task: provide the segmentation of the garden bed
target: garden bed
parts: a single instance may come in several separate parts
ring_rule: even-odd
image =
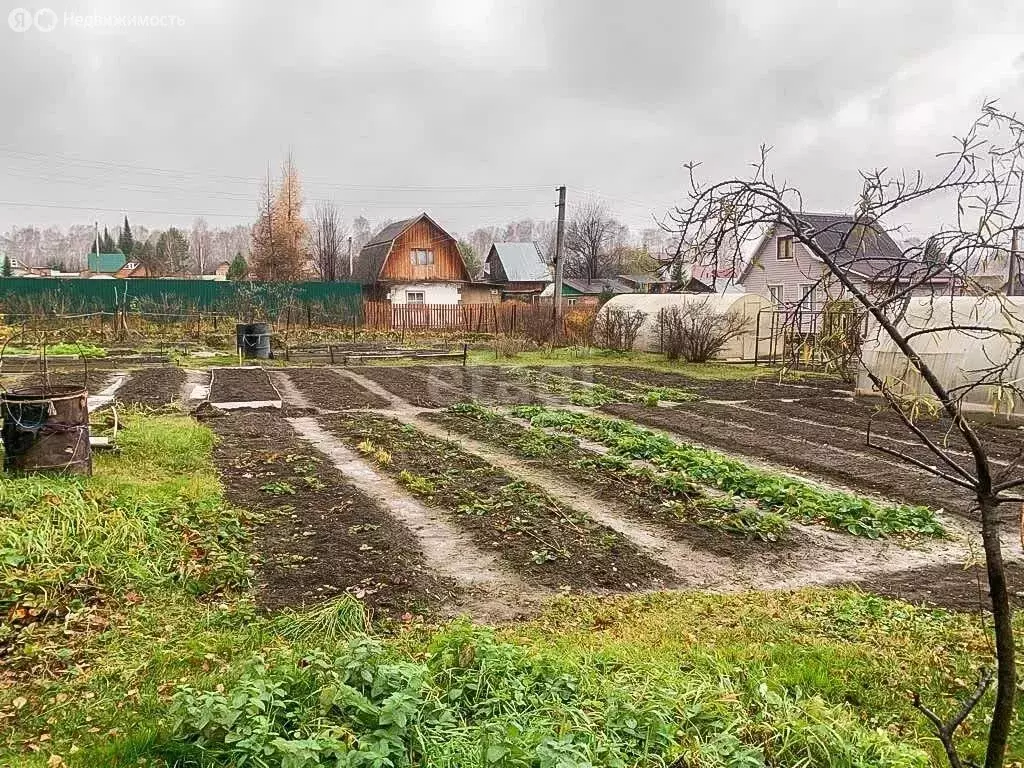
[[[257,367],[248,367],[244,368],[216,368],[211,370],[212,379],[209,399],[212,404],[258,403],[280,403],[280,396],[271,383],[265,370]]]
[[[948,563],[900,572],[879,574],[858,580],[853,584],[862,590],[916,604],[974,613],[989,612],[991,608],[984,566],[976,563],[966,566],[961,563]],[[1019,610],[1024,607],[1024,565],[1019,562],[1008,562],[1004,565],[1010,590],[1010,602]]]
[[[88,373],[83,369],[79,369],[73,372],[50,372],[47,377],[38,372],[28,376],[21,377],[9,387],[13,389],[19,389],[29,387],[41,387],[49,385],[51,387],[83,387],[87,389],[90,395],[95,395],[107,387],[111,380],[111,374],[109,370],[98,370],[90,366]]]
[[[513,410],[516,414],[530,419],[534,425],[551,428],[597,441],[609,447],[616,456],[649,461],[659,467],[678,472],[691,479],[757,502],[760,507],[803,523],[820,523],[837,530],[871,538],[892,535],[939,536],[944,531],[928,508],[876,502],[847,492],[823,488],[803,480],[755,467],[704,447],[673,440],[667,436],[638,426],[630,421],[614,419],[572,411],[563,411],[524,406]]]
[[[141,369],[132,371],[129,378],[115,393],[115,398],[119,403],[157,408],[168,406],[180,397],[181,389],[185,379],[185,373],[183,369],[175,367]]]
[[[368,408],[386,408],[390,403],[378,395],[369,391],[351,379],[333,370],[326,368],[287,368],[284,373],[304,396],[316,407],[326,410],[338,410]]]
[[[660,473],[614,456],[585,449],[573,438],[563,435],[553,435],[541,429],[524,427],[478,405],[457,406],[440,413],[429,414],[425,417],[454,432],[488,443],[554,475],[563,476],[602,499],[614,504],[637,521],[662,525],[667,534],[713,553],[741,559],[768,551],[788,549],[794,535],[782,518],[725,495],[714,497],[707,495],[701,487],[677,473]]]
[[[471,534],[480,547],[494,550],[522,577],[544,586],[586,589],[632,590],[664,585],[672,578],[669,570],[648,557],[623,536],[558,503],[538,487],[517,480],[481,459],[460,449],[456,443],[435,438],[390,419],[367,415],[337,414],[322,419],[327,429],[374,461],[381,470],[394,475],[415,496],[450,513],[454,522]]]
[[[268,609],[305,605],[347,592],[385,615],[396,616],[406,612],[421,613],[452,596],[453,584],[428,572],[414,535],[353,486],[321,455],[298,438],[286,420],[274,413],[242,413],[214,417],[208,422],[219,438],[213,455],[230,503],[265,515],[264,522],[257,530],[255,546],[258,556],[259,602]]]
[[[445,407],[466,399],[456,390],[447,386],[437,379],[430,376],[431,367],[425,366],[361,366],[351,368],[352,372],[373,381],[395,396],[415,406],[427,408],[436,408]]]
[[[615,388],[673,388],[695,393],[706,399],[731,400],[758,400],[776,398],[793,398],[828,395],[835,389],[847,391],[851,389],[851,385],[839,379],[822,377],[808,377],[779,384],[777,374],[767,373],[758,379],[704,379],[658,370],[626,366],[607,366],[595,365],[542,368],[553,373],[585,381],[600,383]]]
[[[966,493],[946,482],[910,467],[904,468],[867,456],[857,456],[829,447],[830,436],[823,428],[790,422],[783,431],[780,427],[768,432],[748,426],[742,411],[727,419],[720,419],[697,408],[647,408],[631,405],[609,405],[602,409],[609,414],[668,431],[695,442],[777,465],[808,472],[815,476],[837,482],[851,488],[876,493],[889,498],[966,515],[973,505]]]
[[[463,395],[463,399],[496,404],[516,404],[548,402],[552,400],[551,396],[542,394],[508,374],[508,370],[497,366],[433,366],[429,376],[444,385],[458,389]]]
[[[796,402],[763,401],[752,405],[756,408],[785,416],[855,429],[860,433],[859,439],[862,447],[870,420],[872,435],[882,435],[912,442],[919,446],[924,446],[896,414],[881,399],[865,400],[813,398]],[[973,414],[967,414],[973,428],[985,445],[992,459],[1009,462],[1017,461],[1024,454],[1024,430],[1006,421],[981,420]],[[918,415],[914,424],[938,445],[964,452],[968,451],[966,444],[949,420],[927,415]],[[939,461],[929,450],[923,449],[927,454],[929,464]],[[969,468],[973,470],[973,460],[967,459]],[[888,447],[895,447],[887,443],[882,443]]]

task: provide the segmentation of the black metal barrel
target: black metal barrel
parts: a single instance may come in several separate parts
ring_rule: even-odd
[[[4,447],[4,471],[16,473],[70,473],[92,475],[87,389],[77,386],[53,386],[49,387],[30,387],[0,394],[0,416],[3,422],[0,434]]]
[[[249,359],[267,359],[271,357],[271,347],[269,327],[266,323],[236,324],[236,344],[243,357]]]

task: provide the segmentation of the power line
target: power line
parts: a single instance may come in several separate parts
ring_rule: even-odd
[[[66,155],[51,155],[21,151],[0,147],[0,155],[11,155],[32,161],[62,162],[66,164],[81,165],[97,170],[115,169],[140,173],[196,177],[223,182],[232,183],[258,184],[265,181],[264,177],[250,177],[207,173],[188,170],[163,168],[130,164],[112,161],[82,158]],[[357,191],[467,191],[547,191],[550,185],[528,184],[434,185],[370,185],[344,184],[329,180],[306,176],[302,179],[304,184]]]

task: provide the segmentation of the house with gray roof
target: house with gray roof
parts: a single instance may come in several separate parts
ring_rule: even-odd
[[[551,268],[544,260],[537,242],[497,242],[492,244],[486,257],[483,268],[483,279],[499,287],[503,299],[522,299],[529,300],[538,295],[552,279]]]
[[[871,294],[883,293],[897,286],[907,286],[924,279],[923,284],[913,290],[914,294],[947,293],[955,289],[950,274],[911,253],[905,253],[880,225],[858,223],[854,217],[844,214],[800,213],[800,218],[824,252],[832,254],[837,264],[856,286]],[[745,266],[737,281],[746,291],[770,298],[778,307],[799,307],[800,311],[815,312],[822,308],[826,300],[843,298],[844,290],[819,257],[795,238],[790,228],[780,225],[768,229],[761,238],[750,260]]]

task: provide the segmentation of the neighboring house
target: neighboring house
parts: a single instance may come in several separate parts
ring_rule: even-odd
[[[660,294],[672,292],[675,287],[675,282],[663,271],[652,274],[630,274],[618,275],[619,281],[630,288],[632,293],[641,293]]]
[[[126,257],[121,252],[111,253],[101,253],[89,252],[87,259],[87,271],[92,275],[107,275],[112,276],[120,270],[126,265]]]
[[[136,261],[127,261],[117,272],[113,273],[115,278],[144,278],[151,277],[147,268],[144,264]]]
[[[715,292],[714,288],[721,290],[727,286],[736,282],[737,276],[737,271],[732,265],[712,265],[692,264],[689,271],[690,279],[710,288],[710,292]]]
[[[499,297],[490,285],[475,285],[457,246],[457,241],[424,212],[416,217],[392,223],[381,230],[361,249],[353,264],[353,279],[363,284],[366,297],[378,301],[389,301],[394,305],[406,304],[451,305],[498,301]]]
[[[16,258],[10,258],[12,277],[43,277],[50,276],[52,271],[50,267],[32,267],[22,263]]]
[[[226,280],[230,267],[230,263],[226,261],[223,261],[218,264],[213,273],[213,278],[217,280]]]
[[[522,299],[529,300],[539,295],[551,280],[551,268],[544,262],[537,242],[501,242],[493,243],[487,254],[483,268],[483,278],[499,287],[503,299]]]
[[[738,278],[738,282],[748,293],[756,293],[771,299],[778,306],[799,306],[800,310],[813,313],[821,309],[826,298],[842,298],[844,291],[819,258],[795,239],[788,228],[780,226],[768,230],[757,245],[752,258]],[[800,217],[818,233],[815,239],[827,253],[844,246],[834,254],[836,261],[857,286],[872,294],[888,291],[894,285],[906,285],[920,278],[927,268],[926,262],[907,259],[895,241],[881,227],[857,226],[853,217],[842,214],[825,214],[805,213]],[[948,273],[934,277],[913,292],[919,295],[934,291],[949,294],[952,281]]]
[[[996,293],[1009,294],[1010,252],[1001,248],[996,254],[986,259],[972,270],[967,292],[973,294],[981,294]]]
[[[635,292],[631,286],[617,278],[599,278],[592,280],[588,280],[573,278],[563,278],[563,297],[565,304],[570,306],[581,305],[596,305],[602,297],[631,293]],[[546,287],[540,295],[541,299],[552,299],[554,295],[554,283]]]

